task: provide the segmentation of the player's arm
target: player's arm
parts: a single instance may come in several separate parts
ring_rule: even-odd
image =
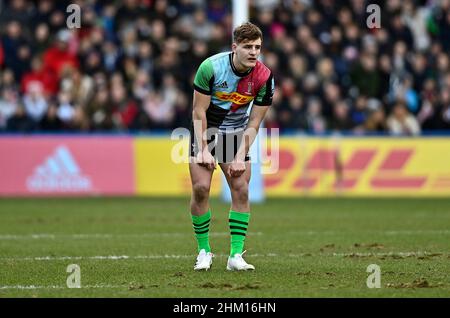
[[[192,112],[193,119],[193,123],[195,136],[197,143],[200,147],[201,151],[207,148],[207,142],[205,138],[202,138],[207,128],[207,123],[206,112],[209,107],[212,96],[201,93],[194,89],[193,104],[193,114]]]
[[[243,137],[240,147],[235,157],[235,161],[239,161],[244,162],[246,155],[254,141],[259,130],[259,128],[270,106],[253,106],[250,115],[249,121],[245,131]]]
[[[207,128],[207,121],[206,112],[211,102],[212,87],[214,82],[214,74],[211,62],[207,58],[200,66],[194,79],[193,110],[192,114],[194,131],[194,136],[199,147],[199,152],[197,157],[198,163],[211,169],[215,168],[215,161],[213,157],[209,152],[207,145],[207,140],[203,137]]]
[[[271,73],[266,82],[260,89],[254,101],[250,115],[249,121],[245,130],[243,140],[237,153],[235,157],[235,161],[244,161],[245,157],[254,141],[259,130],[259,128],[272,102],[273,95],[274,91],[274,79]]]
[[[234,160],[228,169],[228,174],[233,177],[238,177],[245,172],[245,158],[258,133],[261,124],[272,102],[274,90],[274,82],[272,74],[270,74],[269,78],[259,91],[254,101],[247,126],[244,132],[243,138]]]

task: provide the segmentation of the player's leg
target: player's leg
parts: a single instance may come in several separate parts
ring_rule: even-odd
[[[213,171],[202,166],[196,163],[190,163],[189,168],[191,180],[192,191],[190,205],[192,215],[199,216],[203,215],[208,212],[209,206],[209,196],[210,190]]]
[[[249,194],[249,185],[251,174],[251,165],[250,161],[245,161],[246,170],[242,175],[238,177],[232,177],[228,175],[227,170],[231,163],[221,163],[220,166],[225,176],[231,191],[232,202],[231,205],[231,210],[235,211],[239,211],[243,213],[250,213]]]
[[[228,260],[227,267],[228,270],[253,270],[254,266],[246,263],[242,257],[244,250],[244,244],[250,218],[249,189],[249,184],[251,173],[251,165],[250,161],[246,161],[246,170],[240,177],[232,177],[227,174],[230,163],[222,163],[220,166],[225,175],[227,181],[230,188],[232,200],[231,208],[229,212],[229,225],[231,238],[230,251],[230,256]]]
[[[212,256],[209,240],[209,230],[211,218],[211,212],[209,208],[209,195],[213,171],[206,168],[196,163],[190,163],[189,167],[191,179],[192,191],[190,206],[191,215],[195,236],[197,241],[198,253],[197,261],[194,267],[195,270],[208,270],[211,266],[213,254]]]

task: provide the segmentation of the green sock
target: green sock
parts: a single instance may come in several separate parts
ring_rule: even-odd
[[[243,213],[230,210],[229,215],[229,222],[231,237],[231,243],[230,256],[233,256],[238,253],[242,254],[244,246],[245,237],[247,232],[248,224],[250,217],[250,213]]]
[[[211,250],[209,242],[209,228],[211,217],[211,211],[209,210],[204,214],[199,216],[193,215],[191,214],[193,225],[194,230],[198,245],[198,253],[201,249],[205,249],[206,252],[210,252]]]

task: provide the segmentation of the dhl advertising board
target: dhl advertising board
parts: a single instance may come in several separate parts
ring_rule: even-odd
[[[167,137],[76,136],[72,137],[52,136],[0,137],[0,196],[107,195],[141,195],[164,196],[190,195],[191,191],[189,171],[186,156],[189,146],[187,141],[171,140]],[[298,137],[280,137],[277,149],[268,149],[266,154],[271,162],[271,173],[263,175],[266,195],[270,197],[323,196],[398,196],[423,197],[450,196],[450,138],[322,138]],[[216,170],[212,182],[211,195],[218,195],[221,191],[222,181],[220,168]]]
[[[297,137],[285,138],[281,137],[279,143],[278,157],[269,150],[267,155],[272,161],[278,159],[277,169],[268,169],[275,173],[263,175],[266,194],[270,197],[325,196],[450,196],[450,138],[325,138]],[[190,194],[190,185],[189,172],[186,163],[175,164],[171,159],[177,142],[164,139],[155,140],[149,139],[135,140],[137,193],[145,195],[159,194],[164,195],[177,195]],[[221,172],[216,170],[213,180],[212,194],[218,194],[221,185],[218,176]],[[183,151],[187,152],[187,145]]]
[[[266,192],[268,196],[296,196],[300,195],[323,196],[345,195],[354,196],[450,196],[450,138],[444,138],[300,138],[281,138],[279,150],[279,168],[277,173],[264,176]]]

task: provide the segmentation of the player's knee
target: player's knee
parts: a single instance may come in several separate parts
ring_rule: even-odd
[[[196,201],[200,201],[207,200],[209,196],[210,188],[210,184],[206,183],[199,182],[193,185],[193,191],[194,197]]]
[[[249,188],[247,183],[243,182],[244,183],[241,183],[233,185],[233,187],[232,191],[236,200],[237,200],[240,202],[247,202],[248,200],[248,190]]]

